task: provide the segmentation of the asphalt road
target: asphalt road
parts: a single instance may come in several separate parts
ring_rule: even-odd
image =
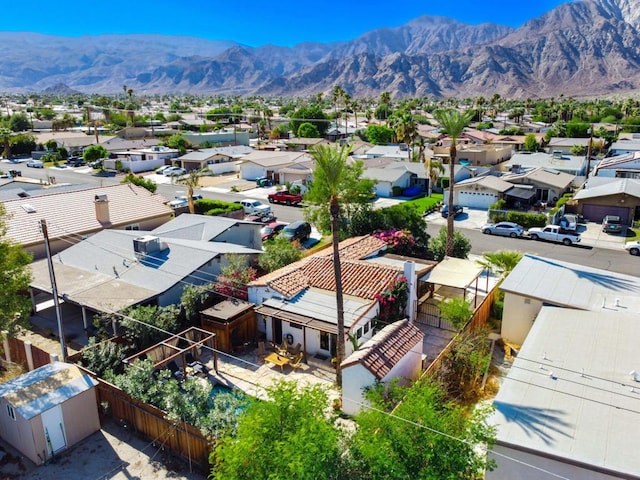
[[[637,275],[640,271],[640,258],[631,256],[624,250],[614,250],[581,246],[570,246],[527,239],[516,239],[484,235],[478,230],[464,229],[459,229],[469,238],[472,244],[472,253],[480,255],[486,252],[508,249],[534,254],[555,259],[615,272]],[[87,173],[80,173],[80,169],[58,169],[54,168],[38,169],[28,168],[24,165],[15,166],[22,171],[24,176],[39,179],[47,179],[47,176],[54,176],[57,183],[65,183],[101,185],[117,184],[122,180],[122,176],[100,176]],[[279,220],[288,222],[303,219],[303,209],[299,207],[272,204],[272,210]],[[185,195],[185,188],[181,185],[162,184],[158,186],[158,192],[168,199],[172,199],[177,195]],[[218,199],[228,201],[236,201],[243,198],[242,194],[225,193],[197,190],[206,198]],[[427,225],[427,230],[430,235],[436,235],[441,226]]]

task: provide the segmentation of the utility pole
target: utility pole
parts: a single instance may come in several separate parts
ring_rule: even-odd
[[[593,136],[593,132],[594,126],[592,123],[591,126],[589,130],[590,135],[587,153],[587,163],[588,161],[587,168],[586,177],[588,180],[590,175],[591,155]]]
[[[62,361],[66,361],[67,355],[67,351],[64,339],[64,335],[62,321],[61,312],[58,295],[57,288],[50,247],[46,220],[41,219],[40,224],[41,230],[43,234],[50,277],[52,288],[52,292],[58,327],[58,331],[61,347]]]

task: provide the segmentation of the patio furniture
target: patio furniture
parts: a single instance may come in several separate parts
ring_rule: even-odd
[[[295,370],[301,366],[303,357],[303,353],[299,352],[289,363],[291,367]]]
[[[265,362],[267,362],[280,366],[281,370],[282,374],[284,365],[290,363],[290,358],[287,357],[279,354],[276,352],[274,352],[265,357]]]
[[[288,345],[286,341],[287,340],[283,340],[281,345],[275,345],[275,351],[280,355],[284,356],[288,354]]]
[[[174,360],[171,360],[167,365],[167,366],[171,372],[173,377],[180,381],[184,380],[184,374],[180,368],[178,366]]]
[[[265,343],[264,341],[259,341],[258,344],[257,350],[257,354],[258,358],[262,358],[266,356],[267,355]]]
[[[297,356],[300,353],[301,349],[301,345],[299,342],[292,350],[288,352],[289,356],[293,357],[292,358]]]

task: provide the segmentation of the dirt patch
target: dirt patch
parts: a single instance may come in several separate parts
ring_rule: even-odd
[[[199,178],[199,187],[213,187],[231,190],[234,186],[237,191],[243,191],[256,188],[255,182],[238,178],[234,173],[233,175],[215,176],[203,176]]]
[[[148,442],[110,420],[106,420],[102,429],[63,453],[47,464],[40,466],[36,466],[17,451],[0,439],[0,480],[96,480],[100,479],[119,480],[139,480],[143,479],[166,480],[206,480],[206,476],[195,471],[191,472],[188,463],[171,455],[168,450],[164,449],[161,442]]]

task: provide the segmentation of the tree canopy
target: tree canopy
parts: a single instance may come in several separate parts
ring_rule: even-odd
[[[14,243],[6,237],[8,217],[4,206],[0,203],[0,330],[5,330],[12,332],[17,323],[28,319],[31,308],[31,301],[27,292],[31,279],[30,263],[32,258],[21,246]]]
[[[312,105],[303,107],[297,110],[291,115],[290,126],[292,131],[297,135],[299,135],[298,130],[303,123],[309,123],[313,125],[317,128],[320,137],[325,134],[329,126],[329,121],[327,116],[318,105]]]

